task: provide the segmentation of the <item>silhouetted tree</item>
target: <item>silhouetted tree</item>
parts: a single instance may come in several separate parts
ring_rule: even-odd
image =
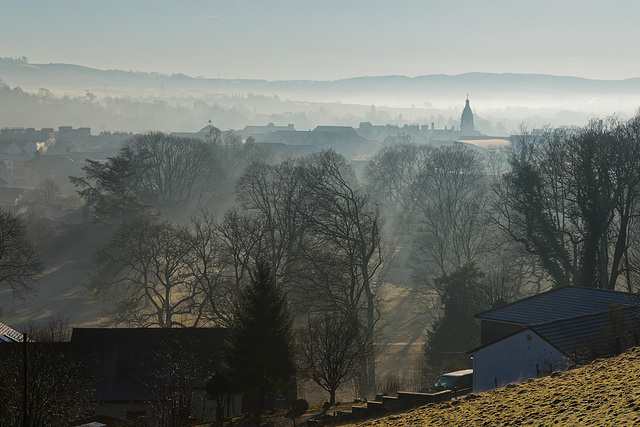
[[[95,220],[99,221],[114,220],[120,223],[125,223],[135,219],[141,213],[145,213],[145,208],[151,207],[169,214],[175,214],[178,208],[182,216],[186,210],[203,205],[215,186],[218,169],[214,148],[205,142],[195,139],[173,137],[160,132],[150,132],[136,135],[126,141],[116,157],[109,158],[103,163],[93,160],[86,160],[87,164],[83,168],[86,177],[70,177],[70,181],[79,188],[78,193],[85,202]]]
[[[92,393],[91,382],[85,368],[71,354],[67,342],[58,342],[59,338],[67,338],[71,335],[67,322],[60,318],[53,318],[43,326],[32,324],[28,329],[38,341],[32,341],[30,336],[27,345],[27,372],[28,384],[27,405],[28,423],[23,423],[23,343],[3,343],[0,347],[0,426],[24,426],[35,427],[55,425],[68,425],[84,415],[91,407],[90,397]]]
[[[575,285],[611,289],[615,289],[618,278],[624,271],[633,219],[638,216],[637,201],[640,178],[638,152],[640,148],[640,119],[636,117],[625,124],[616,120],[594,121],[580,129],[555,129],[539,135],[523,135],[509,159],[511,171],[504,176],[503,186],[498,187],[501,218],[498,223],[531,254],[535,255],[552,278],[555,286]]]
[[[378,304],[380,300],[376,296],[377,280],[380,267],[383,263],[382,238],[383,219],[380,215],[377,205],[371,201],[368,195],[361,193],[358,189],[355,175],[344,157],[332,150],[328,150],[311,156],[306,160],[305,171],[306,186],[309,192],[305,217],[310,236],[305,244],[314,248],[305,256],[306,262],[311,264],[319,273],[316,278],[309,277],[312,286],[320,285],[320,289],[327,289],[326,278],[334,274],[331,270],[339,272],[341,279],[333,284],[339,285],[338,293],[333,292],[333,297],[342,296],[331,300],[330,310],[343,310],[359,322],[362,329],[361,337],[371,348],[362,362],[362,382],[360,392],[369,395],[376,392],[375,382],[376,378],[375,355],[373,349],[377,322],[379,318]],[[316,255],[324,252],[323,247],[329,250],[321,257],[331,262],[322,264],[316,261]]]
[[[434,277],[441,276],[470,262],[477,261],[480,256],[487,251],[487,240],[489,235],[493,235],[487,215],[486,206],[488,187],[481,158],[476,152],[462,146],[441,147],[433,151],[414,182],[412,191],[414,203],[413,212],[417,226],[414,232],[412,257],[416,281],[433,291],[430,285]]]
[[[365,171],[365,176],[373,198],[383,207],[387,208],[393,219],[402,231],[409,231],[403,228],[408,225],[406,222],[412,222],[411,213],[416,204],[413,195],[418,177],[426,166],[434,148],[426,145],[418,145],[414,143],[399,143],[382,148],[368,164]]]
[[[205,189],[213,185],[215,179],[216,161],[212,147],[205,142],[195,139],[174,137],[160,132],[150,132],[136,135],[126,142],[120,152],[120,156],[132,162],[136,167],[135,182],[138,193],[142,201],[163,210],[179,209],[181,214],[193,203],[197,207],[208,193]]]
[[[122,156],[108,158],[104,163],[94,160],[87,159],[83,169],[86,177],[70,177],[71,183],[78,187],[78,194],[83,200],[93,220],[97,222],[112,222],[123,224],[134,221],[140,216],[148,213],[148,207],[140,200],[139,189],[136,182],[137,165],[130,159]]]
[[[158,222],[141,220],[123,227],[114,234],[110,241],[96,251],[94,267],[90,279],[90,286],[107,305],[111,319],[116,324],[123,324],[141,327],[156,326],[169,328],[197,325],[199,318],[195,309],[195,302],[202,291],[188,268],[189,252],[191,248],[182,231],[167,222]]]
[[[270,165],[263,162],[255,161],[248,167],[238,181],[236,188],[236,196],[242,207],[256,215],[263,223],[263,255],[270,264],[270,268],[277,278],[288,282],[287,272],[294,260],[299,242],[304,231],[304,212],[307,193],[304,180],[303,170],[297,161],[288,160],[276,165]]]
[[[231,327],[233,314],[237,307],[240,291],[248,282],[253,262],[254,227],[252,221],[245,221],[246,217],[233,210],[225,215],[222,224],[218,224],[214,216],[206,213],[193,217],[188,227],[180,231],[188,247],[185,256],[185,273],[192,281],[198,295],[194,300],[194,312],[203,322],[219,326]]]
[[[151,404],[153,408],[154,425],[165,427],[180,427],[194,421],[193,412],[198,410],[197,406],[193,404],[196,379],[200,374],[202,361],[197,360],[194,349],[194,343],[187,340],[182,340],[170,334],[163,342],[161,349],[152,355],[156,369],[152,374],[151,393],[152,397]]]
[[[239,307],[223,351],[225,364],[228,370],[230,378],[239,390],[254,396],[256,400],[254,415],[260,415],[264,409],[264,401],[267,394],[288,389],[295,374],[294,341],[290,316],[286,299],[280,288],[276,283],[268,263],[261,260],[257,264],[252,283],[242,292]]]
[[[306,322],[300,329],[298,334],[299,358],[299,373],[309,378],[330,394],[330,404],[336,404],[336,392],[340,386],[357,372],[362,361],[367,359],[370,348],[366,338],[361,338],[362,330],[355,319],[339,313],[327,313],[307,318]]]
[[[434,322],[423,348],[427,366],[436,373],[441,370],[460,369],[470,366],[470,359],[466,352],[478,344],[480,329],[479,325],[474,318],[475,313],[491,307],[481,307],[483,288],[482,280],[484,275],[472,264],[467,264],[434,280],[434,286],[438,288],[441,294],[442,310],[442,316]]]
[[[44,265],[41,260],[39,252],[35,245],[29,241],[25,224],[22,218],[17,215],[0,208],[0,284],[8,284],[16,295],[21,296],[34,293],[36,281],[44,269]]]

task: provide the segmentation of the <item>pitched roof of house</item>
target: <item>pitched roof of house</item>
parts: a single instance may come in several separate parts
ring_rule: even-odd
[[[563,353],[570,357],[594,350],[600,352],[600,356],[607,352],[606,346],[611,344],[617,336],[623,349],[637,345],[640,338],[640,306],[628,306],[621,308],[624,318],[624,325],[618,325],[618,329],[623,330],[616,330],[611,319],[612,314],[609,310],[530,326],[529,328]]]
[[[0,342],[23,342],[23,334],[17,331],[5,324],[0,323]]]
[[[609,305],[625,306],[629,305],[640,304],[640,295],[636,294],[590,288],[566,287],[535,295],[498,308],[479,313],[475,317],[481,320],[493,321],[519,325],[528,325],[545,323],[550,321],[606,311]]]
[[[196,328],[174,329],[146,328],[74,328],[71,340],[71,351],[87,365],[93,373],[96,392],[95,398],[100,401],[147,401],[153,398],[157,373],[166,371],[167,357],[174,351],[179,351],[195,362],[199,371],[196,374],[195,387],[204,388],[204,379],[221,367],[221,350],[228,331],[223,328]]]
[[[568,357],[572,358],[577,355],[582,361],[611,354],[610,346],[617,336],[620,341],[621,348],[626,349],[640,344],[640,306],[636,305],[620,307],[623,317],[623,322],[615,327],[612,321],[612,312],[608,309],[604,311],[555,320],[543,323],[528,325],[502,338],[498,342],[526,331],[532,331]],[[470,354],[482,349],[493,346],[497,342],[491,342],[466,352]],[[594,351],[598,354],[587,354]]]

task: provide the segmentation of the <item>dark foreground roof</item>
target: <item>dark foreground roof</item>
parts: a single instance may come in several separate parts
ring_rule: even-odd
[[[501,322],[525,326],[528,325],[545,323],[550,321],[606,311],[609,305],[623,306],[640,304],[640,295],[622,292],[589,288],[571,287],[567,287],[535,295],[515,302],[499,308],[479,313],[475,317],[481,320],[485,320]]]
[[[190,362],[188,367],[197,367],[195,385],[200,388],[204,386],[204,379],[221,366],[221,351],[228,332],[223,328],[196,328],[174,329],[146,328],[109,329],[93,328],[74,328],[71,340],[71,350],[89,369],[93,374],[97,401],[150,401],[157,390],[155,386],[160,372],[167,372],[168,360],[181,357]]]
[[[0,323],[0,342],[23,342],[23,334],[17,331],[5,324]]]

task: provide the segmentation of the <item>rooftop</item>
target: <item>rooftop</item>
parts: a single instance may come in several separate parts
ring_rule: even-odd
[[[0,342],[23,342],[23,334],[17,331],[5,324],[0,323]]]
[[[636,294],[591,288],[565,287],[535,295],[495,309],[479,313],[475,317],[479,319],[525,326],[537,324],[594,313],[605,312],[610,305],[625,306],[640,304],[640,295]]]

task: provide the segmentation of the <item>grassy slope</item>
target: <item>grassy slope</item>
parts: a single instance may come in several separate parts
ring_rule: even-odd
[[[592,425],[596,426],[609,425],[623,426],[640,425],[640,347],[631,349],[618,357],[596,360],[592,364],[572,370],[554,373],[549,377],[528,381],[519,385],[511,384],[502,389],[468,396],[461,400],[435,405],[429,405],[406,413],[361,423],[360,426],[410,426],[417,425],[440,426],[508,426],[531,425],[539,426],[560,425],[569,425],[573,426]]]
[[[0,307],[2,311],[1,321],[19,329],[30,321],[39,321],[54,315],[59,315],[67,319],[72,326],[95,326],[101,322],[102,311],[98,304],[91,300],[90,293],[86,287],[87,279],[93,260],[93,252],[97,246],[107,240],[110,232],[109,227],[97,227],[91,224],[87,225],[73,224],[75,225],[58,225],[49,230],[41,249],[42,257],[46,265],[46,269],[38,284],[37,293],[22,300],[13,297],[11,290],[6,286],[0,287]]]

